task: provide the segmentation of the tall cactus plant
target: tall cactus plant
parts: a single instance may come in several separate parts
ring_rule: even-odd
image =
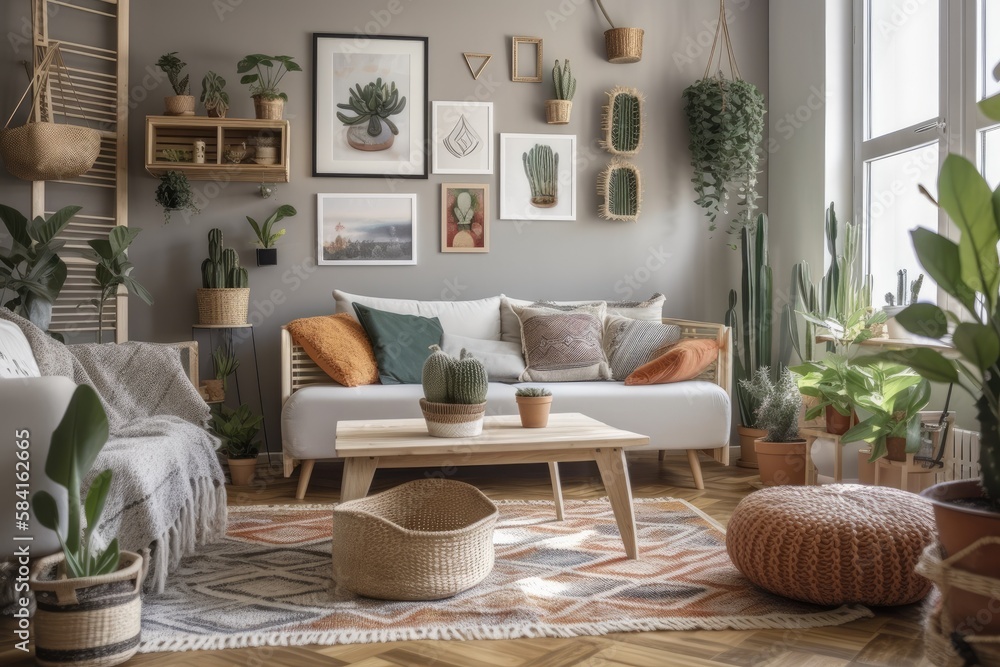
[[[248,271],[239,265],[238,255],[234,249],[224,247],[222,230],[216,229],[211,229],[208,236],[209,257],[203,261],[201,269],[202,273],[202,287],[211,289],[230,288],[248,288]]]
[[[552,208],[558,203],[558,182],[559,154],[554,152],[550,146],[536,143],[529,151],[522,154],[524,168],[530,187],[531,195],[530,204],[538,208]]]
[[[476,405],[486,402],[489,381],[485,366],[470,353],[463,349],[459,359],[454,358],[441,350],[438,345],[431,346],[432,353],[425,362],[422,371],[422,382],[425,399],[433,403],[445,403],[471,405]]]
[[[744,380],[748,380],[757,369],[771,367],[772,345],[772,315],[773,287],[772,270],[768,263],[767,237],[768,233],[768,222],[765,214],[759,214],[755,225],[742,227],[740,231],[742,252],[742,323],[737,311],[739,300],[736,290],[730,290],[729,307],[725,316],[725,324],[731,328],[735,342],[734,368],[736,392],[742,426],[756,428],[756,413],[757,401],[752,394],[743,388]]]
[[[569,59],[566,59],[561,67],[559,60],[556,60],[552,71],[555,99],[568,101],[572,101],[575,93],[577,82],[571,71]]]

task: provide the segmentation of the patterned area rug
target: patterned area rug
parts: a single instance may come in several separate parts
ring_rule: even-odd
[[[873,615],[865,607],[820,608],[773,596],[753,587],[734,567],[726,554],[723,528],[685,501],[674,499],[637,500],[635,505],[641,559],[626,559],[610,505],[605,500],[567,502],[566,521],[556,522],[552,502],[499,501],[500,518],[495,535],[496,567],[484,583],[451,599],[434,602],[386,602],[360,598],[338,590],[331,580],[331,514],[329,506],[281,506],[230,508],[228,538],[186,559],[163,593],[144,598],[141,652],[232,648],[249,646],[366,643],[423,639],[506,639],[522,637],[566,637],[628,631],[714,629],[805,628],[840,624]]]

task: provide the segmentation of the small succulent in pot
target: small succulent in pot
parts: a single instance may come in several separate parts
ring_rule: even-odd
[[[160,184],[156,191],[155,200],[164,210],[165,222],[170,223],[171,211],[187,211],[193,214],[201,212],[194,202],[194,198],[190,183],[185,175],[180,172],[169,170],[160,177]]]
[[[230,100],[228,94],[224,89],[226,85],[226,80],[214,71],[208,71],[204,77],[202,83],[202,88],[201,101],[205,107],[208,117],[225,118],[227,112],[230,105]]]
[[[256,249],[258,266],[276,265],[277,261],[277,250],[273,244],[287,232],[284,228],[274,231],[273,228],[276,223],[285,218],[294,216],[298,213],[295,208],[289,205],[282,205],[269,217],[261,224],[247,216],[247,220],[253,229],[257,237],[259,247]]]
[[[522,428],[544,428],[547,424],[552,402],[552,393],[549,389],[542,387],[519,387],[515,393],[515,399],[518,407]]]
[[[364,151],[381,151],[391,147],[399,130],[397,125],[388,117],[402,113],[406,104],[406,96],[401,96],[394,82],[384,81],[380,77],[376,81],[368,83],[363,89],[358,83],[350,91],[348,103],[337,104],[338,108],[357,114],[351,117],[342,112],[337,112],[337,117],[347,128],[347,142],[353,148]]]
[[[169,52],[158,59],[156,66],[166,74],[174,92],[174,96],[168,96],[164,98],[166,108],[165,115],[194,115],[195,111],[194,98],[190,93],[189,78],[187,74],[181,76],[186,63],[176,56],[177,52]]]

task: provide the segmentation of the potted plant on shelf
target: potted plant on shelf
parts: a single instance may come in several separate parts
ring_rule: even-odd
[[[208,233],[209,257],[202,262],[202,288],[197,290],[197,302],[200,325],[242,325],[246,323],[249,302],[248,271],[240,266],[238,255],[234,249],[224,247],[222,230],[213,229]]]
[[[957,243],[946,236],[919,227],[910,233],[922,270],[965,312],[960,315],[926,302],[910,305],[895,317],[908,332],[938,341],[948,334],[949,322],[955,322],[952,334],[953,356],[925,347],[879,353],[881,359],[908,365],[929,381],[956,384],[975,398],[980,440],[980,479],[942,482],[921,493],[934,503],[940,543],[944,557],[963,555],[952,567],[997,586],[1000,579],[1000,407],[1000,289],[1000,263],[996,249],[1000,238],[1000,207],[996,207],[997,196],[970,160],[955,154],[946,157],[938,182],[939,204],[960,231]],[[1000,614],[992,614],[984,623],[979,611],[992,608],[996,601],[981,594],[986,584],[980,583],[976,592],[950,585],[943,598],[942,624],[950,621],[950,627],[940,627],[941,634],[961,642],[963,633],[1000,636]],[[979,108],[996,120],[1000,120],[1000,109],[983,102]],[[969,619],[981,619],[974,624],[965,622]]]
[[[138,297],[148,305],[153,305],[153,298],[147,289],[130,275],[134,267],[127,257],[128,248],[142,230],[135,228],[130,228],[118,225],[109,232],[108,239],[93,239],[86,242],[91,247],[82,254],[95,264],[95,284],[99,291],[99,297],[90,301],[97,309],[99,322],[97,339],[99,344],[103,342],[103,317],[105,303],[111,298],[118,295],[119,288],[124,287],[128,293]]]
[[[290,205],[282,205],[261,225],[247,215],[247,220],[253,229],[257,237],[259,246],[256,250],[257,266],[268,266],[277,264],[277,250],[273,245],[286,233],[286,229],[282,228],[276,231],[272,230],[275,224],[285,218],[294,216],[298,213],[295,208]]]
[[[429,435],[436,437],[467,437],[480,435],[482,431],[489,383],[486,370],[481,362],[463,349],[458,359],[449,355],[435,345],[431,347],[432,353],[425,362],[422,371],[422,384],[425,398],[420,399],[420,404],[427,426]]]
[[[155,202],[164,209],[165,223],[169,223],[172,211],[188,211],[194,215],[200,212],[194,202],[194,197],[190,183],[183,173],[168,169],[160,178],[160,182],[155,194]]]
[[[547,426],[552,400],[552,393],[548,389],[536,387],[521,387],[516,390],[515,397],[519,412],[522,428],[541,428]]]
[[[233,486],[247,486],[253,481],[259,452],[256,441],[263,418],[253,413],[248,405],[243,404],[233,411],[221,405],[212,411],[211,422],[211,432],[220,438],[222,450],[226,453]]]
[[[31,507],[40,524],[57,534],[63,552],[35,560],[30,577],[30,587],[36,597],[38,608],[34,619],[36,660],[41,664],[52,665],[77,663],[116,665],[125,662],[136,653],[139,643],[141,608],[140,590],[144,576],[143,559],[139,554],[120,550],[117,537],[102,549],[93,542],[112,483],[112,470],[101,471],[90,483],[85,502],[81,506],[81,483],[89,472],[109,436],[108,419],[96,391],[88,385],[79,385],[74,391],[65,413],[52,435],[44,472],[52,481],[66,489],[66,501],[59,500],[44,490],[33,494]]]
[[[249,85],[257,119],[280,120],[283,116],[283,107],[288,98],[286,94],[277,87],[286,73],[302,71],[300,66],[289,55],[271,56],[260,54],[250,54],[238,62],[237,72],[242,75],[241,84]]]
[[[186,64],[177,57],[175,52],[170,52],[160,57],[156,64],[167,76],[175,94],[164,98],[165,110],[164,114],[170,116],[195,115],[195,98],[190,94],[189,77],[186,73],[182,78],[181,74]]]
[[[826,432],[835,435],[843,435],[858,421],[852,402],[847,390],[849,368],[847,359],[841,355],[831,354],[821,361],[805,363],[789,369],[797,376],[797,382],[800,392],[805,396],[816,399],[806,410],[804,418],[808,421],[825,415]]]
[[[607,12],[601,0],[597,0],[597,4],[610,27],[604,34],[605,38],[606,54],[608,62],[616,64],[624,64],[638,62],[642,58],[644,30],[640,28],[616,27]]]
[[[766,486],[783,485],[805,485],[806,460],[804,440],[799,437],[798,421],[802,398],[791,372],[786,367],[779,375],[777,383],[771,380],[769,367],[763,367],[755,370],[750,380],[741,381],[744,388],[757,401],[756,414],[757,422],[767,433],[756,441],[756,450],[761,482]]]
[[[338,108],[356,113],[352,117],[338,111],[336,117],[348,128],[346,137],[348,145],[357,150],[366,151],[381,151],[391,147],[399,129],[389,117],[401,113],[406,106],[406,97],[400,95],[395,83],[378,79],[368,84],[362,89],[360,84],[349,90],[349,102],[336,104]]]
[[[907,339],[911,337],[908,331],[896,321],[895,317],[909,305],[917,303],[924,278],[924,274],[920,274],[917,279],[909,283],[909,288],[907,292],[907,269],[902,269],[897,272],[897,288],[895,294],[887,292],[885,296],[886,304],[883,309],[887,317],[888,338],[893,339]]]
[[[552,72],[555,99],[546,100],[546,122],[550,124],[567,124],[570,120],[573,99],[576,88],[576,80],[571,71],[569,59],[566,59],[561,67],[559,60],[556,60]]]
[[[208,71],[203,78],[202,87],[201,101],[204,106],[209,117],[220,118],[225,118],[230,104],[230,100],[228,94],[224,89],[226,85],[226,80],[221,76],[213,71]]]
[[[853,368],[847,387],[852,404],[871,414],[846,432],[844,440],[850,442],[862,441],[871,445],[870,463],[884,456],[893,461],[906,461],[906,453],[916,453],[920,447],[920,411],[924,409],[930,400],[930,384],[908,366],[883,362],[869,362],[862,360],[861,364]]]
[[[0,216],[11,239],[10,249],[0,251],[0,294],[7,290],[13,292],[13,297],[3,303],[4,307],[27,319],[44,331],[48,331],[51,321],[53,306],[64,286],[68,271],[67,266],[58,254],[65,242],[55,239],[66,227],[74,216],[82,209],[78,206],[66,206],[47,218],[40,216],[30,221],[18,211],[10,207],[0,204]]]

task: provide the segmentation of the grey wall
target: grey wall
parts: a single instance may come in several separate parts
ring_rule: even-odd
[[[499,2],[460,0],[214,0],[132,0],[131,47],[130,222],[143,229],[132,254],[137,276],[157,298],[153,309],[133,300],[130,321],[132,339],[163,341],[188,339],[208,229],[219,226],[250,268],[251,299],[272,447],[278,442],[278,329],[290,319],[333,312],[332,288],[376,295],[429,299],[471,299],[502,293],[525,298],[619,298],[665,292],[667,315],[721,322],[728,289],[737,282],[740,258],[726,247],[726,234],[711,235],[693,200],[681,91],[703,73],[718,11],[716,2],[645,0],[606,3],[619,25],[639,25],[646,30],[644,60],[634,65],[611,65],[604,60],[603,21],[591,0],[506,0]],[[445,181],[480,181],[492,184],[494,214],[498,210],[499,176],[431,176],[426,180],[311,178],[312,32],[356,32],[375,26],[381,34],[429,36],[429,100],[476,99],[495,102],[495,131],[578,135],[578,219],[574,222],[537,222],[527,225],[494,219],[489,255],[460,255],[439,253],[439,186]],[[152,200],[157,181],[142,170],[143,117],[160,113],[169,85],[151,80],[146,70],[166,51],[178,51],[187,63],[196,96],[204,73],[211,68],[227,78],[233,105],[229,115],[252,117],[252,104],[234,66],[248,52],[280,52],[294,56],[306,71],[286,77],[283,87],[290,99],[285,111],[293,130],[291,183],[279,184],[276,198],[261,200],[254,184],[194,182],[205,198],[202,214],[166,224]],[[314,267],[316,192],[417,192],[419,265],[408,267]],[[637,86],[647,97],[645,147],[635,160],[642,170],[645,194],[641,220],[634,224],[604,222],[597,217],[596,177],[610,157],[597,146],[604,92],[615,85]],[[730,26],[744,76],[768,92],[768,0],[744,0],[730,3]],[[252,233],[243,216],[266,217],[279,202],[293,204],[299,211],[279,245],[279,267],[254,267]],[[579,82],[570,126],[546,126],[542,104],[551,96],[549,72],[554,58],[570,58]],[[543,84],[510,83],[510,38],[515,35],[543,37],[546,78]],[[461,52],[488,51],[495,56],[478,81],[471,79]],[[2,180],[3,197],[27,206],[27,187]],[[0,66],[0,94],[5,107],[10,97],[10,67]]]

